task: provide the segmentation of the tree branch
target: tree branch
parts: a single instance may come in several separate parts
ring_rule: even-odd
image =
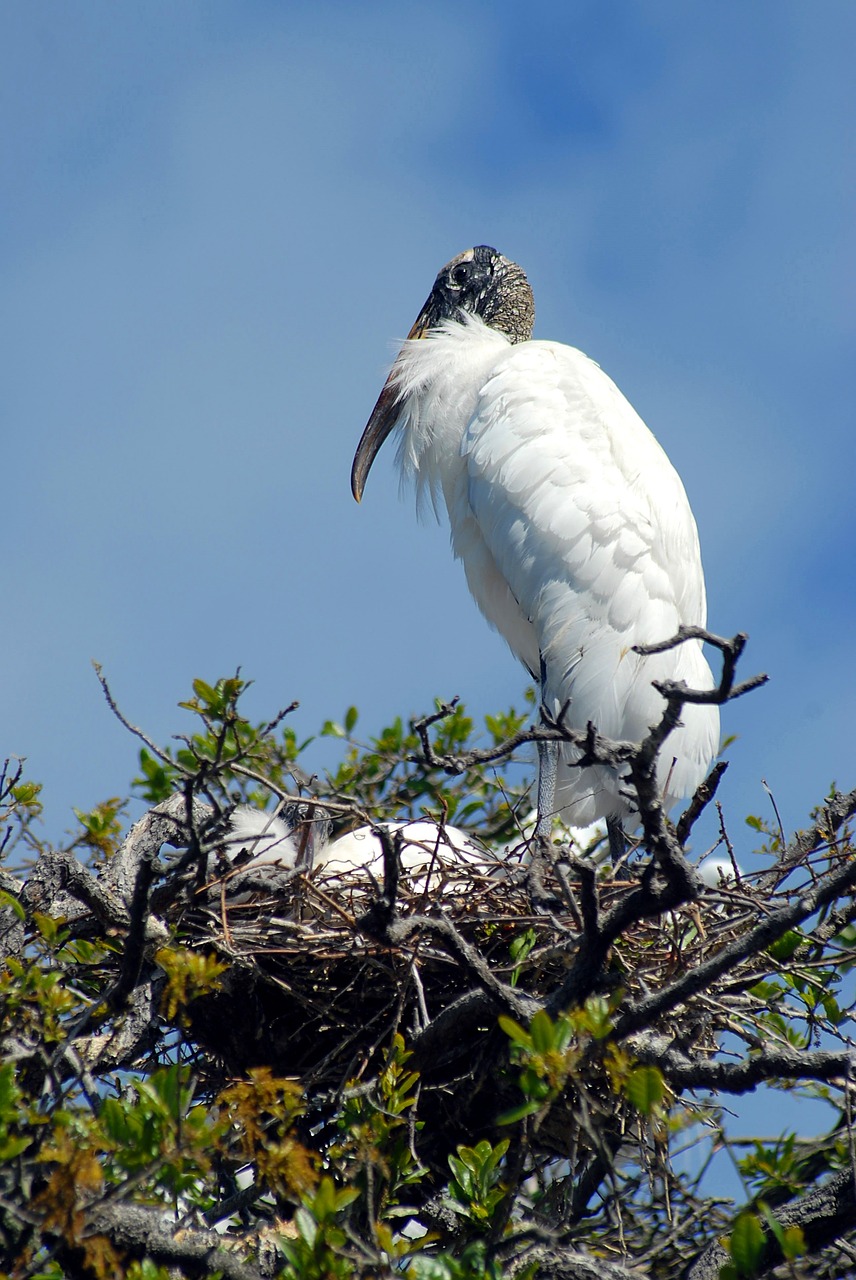
[[[852,1171],[847,1169],[834,1175],[821,1185],[775,1209],[775,1218],[782,1227],[799,1226],[804,1234],[809,1257],[817,1255],[822,1249],[838,1240],[844,1233],[856,1227],[856,1196]],[[684,1274],[684,1280],[718,1280],[720,1269],[730,1259],[727,1251],[716,1241],[702,1252],[690,1265]],[[761,1280],[771,1274],[782,1261],[781,1250],[772,1232],[765,1228],[766,1246],[756,1276]]]
[[[753,1090],[759,1083],[774,1079],[810,1079],[828,1081],[840,1079],[844,1082],[856,1078],[856,1049],[846,1049],[839,1051],[796,1049],[786,1045],[769,1045],[739,1062],[690,1055],[684,1052],[670,1037],[649,1032],[643,1032],[628,1038],[626,1046],[639,1062],[657,1066],[676,1090],[701,1088],[739,1094]]]
[[[812,888],[805,890],[795,900],[774,911],[751,930],[724,947],[708,960],[701,963],[663,990],[639,1002],[620,1018],[615,1034],[620,1038],[646,1026],[666,1012],[673,1009],[709,986],[712,981],[750,956],[758,953],[844,892],[856,886],[856,862],[849,861]],[[856,807],[856,791],[852,795]]]
[[[219,1271],[226,1280],[264,1280],[262,1273],[257,1267],[246,1263],[223,1247],[223,1240],[215,1231],[182,1225],[171,1227],[163,1210],[140,1205],[117,1203],[97,1209],[90,1214],[89,1235],[104,1235],[121,1248],[140,1258],[146,1257],[166,1266],[177,1266],[187,1272],[208,1274]]]

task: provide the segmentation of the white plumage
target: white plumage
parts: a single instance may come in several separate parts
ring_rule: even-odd
[[[697,640],[646,658],[631,652],[634,645],[666,640],[683,624],[705,625],[706,601],[697,530],[681,480],[652,434],[609,378],[583,353],[560,343],[529,340],[533,310],[530,288],[520,268],[484,245],[459,256],[440,272],[434,290],[396,361],[355,457],[352,487],[359,499],[372,460],[391,429],[400,428],[399,460],[421,496],[442,494],[450,519],[452,545],[478,606],[541,685],[544,704],[554,715],[568,702],[567,723],[583,731],[590,721],[607,737],[639,741],[662,715],[665,703],[651,681],[670,677],[699,690],[713,687],[712,675]],[[667,806],[693,792],[718,749],[719,721],[716,707],[688,705],[661,758],[660,779]],[[566,822],[580,826],[602,817],[623,819],[630,811],[615,772],[605,767],[574,769],[575,751],[563,747],[555,802]]]
[[[489,856],[463,832],[451,825],[440,827],[431,820],[418,819],[410,822],[398,821],[377,824],[392,836],[401,833],[400,851],[401,867],[406,874],[423,873],[450,862],[484,866]],[[328,844],[319,854],[317,861],[325,873],[340,875],[369,873],[382,880],[384,868],[383,848],[380,837],[371,826],[362,826],[344,834]]]
[[[394,821],[359,827],[328,842],[325,834],[317,842],[312,861],[323,882],[352,882],[372,876],[382,881],[384,873],[384,855],[378,828],[400,838],[400,866],[404,875],[417,880],[428,876],[426,887],[434,887],[445,871],[466,866],[475,873],[494,874],[502,864],[502,858],[477,844],[461,830],[449,824],[439,826],[428,818],[410,821]],[[249,874],[255,883],[264,880],[273,890],[290,882],[288,874],[297,864],[299,851],[293,830],[283,818],[247,805],[239,805],[232,813],[225,843],[227,856],[231,862],[244,852],[249,856],[237,875],[229,878],[230,895],[233,899],[243,893],[242,878]]]
[[[226,854],[233,861],[243,850],[250,855],[245,867],[271,866],[289,870],[297,864],[298,850],[291,828],[282,817],[245,804],[236,807],[230,818],[230,827],[226,842]]]
[[[715,889],[725,887],[732,887],[738,883],[738,878],[745,874],[740,866],[727,857],[720,855],[710,855],[701,862],[698,868],[699,875],[706,886]]]

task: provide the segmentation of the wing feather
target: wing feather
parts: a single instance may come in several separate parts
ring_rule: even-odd
[[[466,498],[487,552],[523,616],[531,622],[547,669],[547,695],[557,709],[570,699],[570,722],[581,729],[590,720],[609,736],[638,739],[662,715],[663,699],[651,686],[652,679],[667,677],[710,688],[712,677],[697,643],[648,659],[631,653],[634,644],[666,639],[683,623],[705,625],[706,604],[697,530],[681,480],[652,434],[608,377],[582,353],[560,344],[528,341],[502,353],[480,393],[460,447],[466,466]],[[679,758],[668,787],[673,796],[685,794],[696,785],[717,747],[718,717],[714,708],[687,707],[684,726],[673,739]],[[584,787],[576,770],[565,785],[581,795],[607,782],[588,771]],[[502,617],[490,619],[504,631]]]

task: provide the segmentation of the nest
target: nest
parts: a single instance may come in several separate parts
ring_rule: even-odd
[[[513,860],[467,865],[438,851],[428,874],[400,874],[392,906],[384,897],[383,886],[368,876],[292,871],[277,892],[242,892],[238,902],[228,880],[208,886],[206,902],[186,908],[179,926],[190,945],[211,950],[229,966],[219,990],[194,1002],[190,1010],[193,1034],[232,1075],[263,1064],[281,1075],[299,1078],[308,1090],[336,1094],[347,1082],[361,1079],[397,1030],[411,1043],[418,1043],[432,1024],[470,992],[484,990],[484,969],[499,983],[543,1001],[560,985],[582,944],[579,886],[572,863],[545,868],[534,893],[532,872]],[[740,926],[719,911],[724,892],[694,906],[638,923],[614,944],[602,987],[605,995],[620,991],[631,1001],[651,992],[719,947]],[[419,1065],[423,1075],[441,1085],[473,1072],[474,1044],[441,1041]],[[691,1004],[667,1029],[686,1045],[715,1044],[712,1012]],[[603,878],[596,883],[601,910],[607,910],[636,887],[638,881]],[[406,938],[392,946],[377,924],[395,918]],[[497,1019],[481,1010],[478,1021],[488,1040]]]

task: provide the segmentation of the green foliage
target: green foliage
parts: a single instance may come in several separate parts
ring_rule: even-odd
[[[773,825],[767,820],[755,815],[749,815],[745,820],[747,826],[757,835],[767,837],[757,847],[756,852],[765,855],[776,855],[782,851],[782,834],[778,827]]]
[[[777,1241],[783,1257],[788,1262],[794,1261],[806,1253],[806,1243],[804,1234],[800,1226],[794,1225],[783,1228],[767,1205],[762,1201],[757,1204],[759,1210],[764,1219],[766,1226]]]
[[[511,1041],[511,1061],[522,1066],[517,1081],[525,1102],[502,1115],[499,1123],[512,1124],[528,1116],[543,1115],[560,1095],[582,1059],[589,1041],[602,1041],[612,1030],[609,1003],[601,997],[590,997],[584,1007],[559,1016],[554,1022],[543,1009],[536,1013],[527,1029],[506,1015],[499,1016],[499,1024]]]
[[[274,736],[282,721],[294,707],[289,707],[268,723],[252,725],[239,711],[240,699],[250,686],[237,674],[232,678],[218,680],[213,685],[199,679],[193,681],[193,697],[180,703],[180,707],[196,716],[201,728],[196,732],[182,737],[183,746],[176,749],[168,746],[155,754],[150,747],[140,751],[140,774],[133,783],[146,800],[156,804],[167,798],[184,779],[191,778],[221,791],[237,782],[245,799],[265,805],[269,794],[267,787],[255,793],[248,785],[247,771],[261,769],[274,787],[287,785],[290,781],[290,771],[305,743],[298,745],[294,733],[286,726],[278,739]]]
[[[400,1034],[396,1034],[386,1056],[386,1061],[378,1076],[376,1089],[368,1092],[356,1089],[345,1096],[337,1121],[340,1137],[331,1150],[331,1156],[338,1164],[348,1181],[354,1184],[366,1198],[376,1231],[381,1231],[381,1222],[397,1209],[408,1186],[418,1181],[425,1172],[415,1158],[410,1140],[410,1113],[416,1102],[417,1075],[406,1067],[411,1056]]]
[[[348,744],[344,761],[328,776],[328,793],[353,798],[363,810],[378,816],[392,814],[401,819],[429,815],[477,832],[485,840],[512,838],[516,830],[509,802],[515,803],[521,793],[520,783],[513,780],[506,761],[490,774],[475,770],[452,779],[442,770],[427,767],[421,762],[419,738],[412,726],[406,730],[400,717],[367,742],[353,737],[357,719],[351,707],[341,726],[328,721],[321,733],[342,738]],[[435,753],[457,755],[478,745],[499,745],[521,729],[529,715],[511,710],[501,716],[486,716],[484,736],[476,735],[474,723],[460,702],[430,728],[430,739]]]
[[[36,960],[21,961],[16,957],[8,957],[4,969],[0,971],[0,1001],[3,1005],[5,1017],[24,1035],[36,1042],[52,1045],[60,1041],[67,1028],[71,1015],[79,1012],[81,1005],[81,994],[65,984],[62,968],[53,966],[49,961],[44,966]],[[48,934],[57,926],[47,916],[35,919],[35,926]]]
[[[782,1227],[766,1204],[760,1200],[754,1209],[747,1209],[738,1214],[734,1222],[728,1241],[730,1261],[720,1269],[720,1280],[749,1280],[759,1274],[768,1244],[766,1232],[770,1233],[776,1241],[786,1262],[793,1262],[805,1253],[805,1240],[802,1230],[797,1226]]]
[[[326,719],[317,737],[338,740],[344,745],[344,756],[315,788],[320,794],[353,801],[355,811],[382,817],[411,818],[429,815],[478,832],[483,839],[513,838],[517,832],[513,810],[523,795],[521,781],[514,776],[513,758],[487,772],[471,771],[451,780],[443,770],[428,767],[419,759],[420,745],[417,733],[399,718],[365,741],[356,737],[358,710],[350,705],[341,720]],[[250,685],[238,676],[211,684],[197,679],[193,684],[194,696],[179,705],[198,719],[201,728],[182,738],[183,747],[143,748],[139,755],[140,771],[133,784],[143,799],[153,804],[163,801],[187,778],[229,806],[236,798],[266,809],[272,793],[291,791],[300,772],[299,759],[316,736],[300,740],[286,720],[296,703],[267,723],[252,724],[240,712],[240,700]],[[431,743],[438,754],[457,754],[479,745],[497,746],[522,728],[530,712],[510,711],[486,718],[481,734],[460,703],[430,728]],[[530,689],[525,700],[530,707],[534,696]]]
[[[729,1241],[729,1249],[733,1266],[721,1269],[721,1280],[731,1280],[731,1276],[738,1277],[751,1277],[756,1274],[765,1246],[765,1237],[761,1222],[757,1215],[749,1210],[738,1215],[733,1227]]]
[[[728,1243],[723,1280],[751,1280],[774,1242],[789,1263],[807,1254],[804,1233],[777,1221],[775,1207],[851,1161],[846,1119],[835,1081],[802,1081],[802,1091],[829,1103],[837,1123],[810,1145],[792,1131],[773,1141],[756,1139],[738,1160],[748,1204],[728,1216],[669,1164],[669,1142],[702,1126],[727,1145],[724,1115],[713,1101],[688,1097],[621,1032],[621,1018],[654,973],[680,974],[691,945],[671,925],[645,920],[638,938],[616,938],[614,963],[583,1007],[521,1021],[486,1013],[473,1031],[473,1068],[464,1056],[438,1086],[428,1061],[419,1076],[407,1040],[415,1023],[405,1005],[427,959],[448,965],[453,995],[474,979],[426,933],[400,947],[370,930],[354,934],[355,967],[345,985],[356,1025],[363,1014],[361,983],[373,965],[399,974],[402,1005],[378,1011],[332,1087],[291,1057],[290,1023],[275,1027],[286,1061],[260,1064],[254,1040],[237,1071],[229,1067],[210,1045],[195,1020],[201,1006],[217,1010],[226,990],[245,981],[248,1005],[258,997],[259,1045],[268,1046],[263,984],[289,986],[290,972],[272,979],[246,941],[254,921],[264,942],[270,907],[252,901],[225,918],[217,946],[190,929],[189,918],[223,910],[189,893],[179,900],[158,868],[154,889],[173,910],[155,941],[145,936],[141,969],[150,982],[151,1021],[132,1049],[113,1053],[141,1008],[110,996],[128,953],[128,918],[99,904],[81,928],[71,914],[51,913],[10,878],[0,890],[2,920],[26,939],[0,968],[0,1150],[0,1271],[49,1280],[77,1274],[96,1280],[164,1280],[175,1271],[161,1256],[135,1257],[116,1240],[91,1229],[93,1207],[130,1204],[152,1211],[176,1236],[218,1223],[229,1248],[253,1266],[263,1245],[284,1280],[401,1276],[411,1280],[498,1280],[547,1274],[524,1251],[541,1238],[613,1257],[618,1239],[648,1258],[681,1220],[706,1223]],[[400,719],[362,739],[356,706],[323,724],[318,734],[339,757],[325,778],[309,779],[299,762],[313,738],[299,740],[285,711],[268,723],[251,723],[240,710],[247,683],[239,675],[213,683],[197,680],[182,707],[193,719],[193,731],[165,749],[151,743],[141,751],[137,793],[154,804],[184,788],[224,809],[238,799],[266,808],[281,793],[309,792],[334,802],[343,821],[434,816],[495,842],[514,838],[523,789],[510,761],[452,776],[420,759],[420,736]],[[712,1026],[702,1052],[715,1059],[723,1026],[744,1044],[747,1061],[773,1043],[799,1050],[846,1042],[853,1004],[852,981],[856,934],[846,907],[783,932],[694,1012],[698,1022]],[[545,948],[543,917],[507,912],[505,903],[468,921],[467,944],[483,950],[525,1009],[538,965],[562,973],[578,954],[579,930],[570,914]],[[434,751],[455,756],[506,740],[520,729],[532,704],[488,718],[478,728],[460,704],[429,725]],[[8,764],[0,773],[0,836],[6,847],[38,852],[39,787]],[[124,801],[114,797],[82,813],[69,848],[96,863],[105,896],[124,821]],[[561,1182],[583,1178],[600,1160],[609,1172],[572,1222]],[[320,1041],[326,1036],[325,971],[320,971],[304,1011]],[[443,1129],[443,1106],[472,1087],[472,1118],[451,1135]],[[750,818],[768,860],[782,848],[781,831]],[[654,1029],[671,1045],[682,1046],[676,1008]],[[822,856],[837,866],[853,855],[840,832]],[[620,889],[604,874],[597,883],[604,915]],[[430,1025],[444,1007],[429,994],[416,1026]],[[309,915],[287,918],[294,937],[309,937]],[[692,933],[693,956],[712,951],[700,926]],[[673,1274],[674,1255],[651,1275]],[[773,1079],[771,1086],[794,1092],[793,1080]],[[634,962],[645,976],[633,991]],[[733,923],[717,916],[722,937]]]
[[[646,1116],[652,1116],[659,1112],[668,1095],[662,1073],[655,1065],[639,1065],[632,1068],[628,1074],[625,1086],[625,1092],[628,1099],[637,1111]]]
[[[126,802],[116,796],[101,803],[88,813],[74,808],[74,812],[84,831],[76,837],[72,846],[82,846],[90,850],[99,859],[105,860],[114,855],[118,848],[123,829],[123,822]]]
[[[41,794],[41,784],[23,778],[23,761],[8,757],[0,765],[0,854],[9,861],[21,847],[38,848],[39,844],[32,830],[42,811]]]
[[[163,1012],[169,1021],[174,1021],[191,1001],[206,993],[217,989],[221,975],[225,972],[228,966],[214,957],[183,947],[174,946],[167,948],[162,948],[155,954],[155,959],[168,978],[162,997]]]
[[[491,1257],[487,1243],[484,1239],[477,1239],[465,1244],[453,1255],[447,1253],[434,1255],[424,1254],[415,1257],[411,1260],[406,1273],[408,1280],[502,1280],[505,1271],[499,1262]],[[519,1280],[529,1280],[534,1273],[533,1268],[525,1268],[515,1273]]]
[[[530,954],[537,943],[537,935],[533,929],[529,928],[510,941],[509,950],[510,959],[516,966],[511,975],[511,986],[517,986],[522,973],[521,964]]]
[[[32,1135],[21,1131],[22,1126],[33,1118],[24,1105],[22,1092],[15,1083],[13,1063],[8,1062],[0,1066],[0,1164],[12,1160],[26,1150],[34,1140]]]
[[[474,1147],[458,1145],[457,1156],[450,1155],[448,1159],[453,1178],[449,1185],[449,1200],[454,1211],[478,1227],[491,1222],[497,1208],[505,1198],[507,1190],[501,1182],[501,1165],[510,1144],[507,1138],[494,1145],[484,1139]]]
[[[341,1221],[345,1211],[360,1195],[356,1188],[336,1188],[332,1178],[324,1176],[313,1196],[305,1198],[295,1213],[296,1239],[283,1242],[283,1252],[288,1265],[282,1274],[284,1280],[345,1280],[353,1274],[352,1265],[345,1250],[348,1235]]]

